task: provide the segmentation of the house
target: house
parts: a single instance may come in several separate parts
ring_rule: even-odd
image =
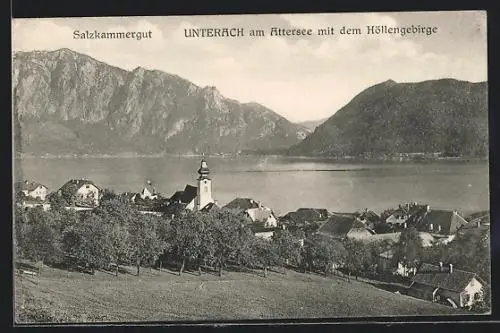
[[[361,213],[359,217],[361,221],[367,224],[368,225],[373,226],[379,222],[380,222],[381,217],[377,213],[372,210],[368,209],[365,209],[365,211]]]
[[[259,203],[256,201],[250,198],[236,198],[230,202],[223,207],[223,208],[236,211],[239,213],[248,210],[248,209],[257,208],[259,207]]]
[[[455,210],[432,210],[426,212],[420,220],[415,224],[416,230],[423,232],[427,232],[431,234],[436,238],[447,239],[447,241],[451,241],[458,230],[459,230],[469,223]]]
[[[297,228],[304,227],[312,223],[319,223],[323,222],[327,220],[330,214],[326,209],[310,208],[299,208],[297,211],[290,212],[283,216],[279,218],[280,223],[288,227],[293,227]]]
[[[254,223],[261,225],[266,228],[273,228],[277,227],[278,221],[274,213],[270,208],[266,207],[259,202],[253,199],[249,198],[236,198],[230,202],[222,208],[233,211],[237,214],[241,214],[246,216]]]
[[[416,272],[416,268],[409,268],[401,262],[395,263],[394,256],[394,252],[393,248],[383,252],[377,255],[376,260],[377,268],[379,272],[402,276],[404,277],[413,276]]]
[[[369,238],[368,237],[367,241],[372,242],[379,242],[386,241],[393,244],[398,242],[401,234],[401,232],[394,232],[390,233],[374,234]],[[422,246],[424,247],[428,247],[433,246],[436,241],[435,237],[428,233],[424,232],[419,232],[419,235],[422,241]]]
[[[367,227],[365,223],[361,222],[358,217],[353,214],[341,214],[335,213],[318,229],[318,233],[332,237],[338,239],[352,238],[353,239],[369,239],[375,233]]]
[[[97,186],[94,182],[84,179],[72,179],[66,183],[57,191],[57,195],[64,199],[68,206],[91,207],[95,207],[99,205],[99,201],[101,197],[102,193],[101,188]]]
[[[184,205],[186,209],[190,210],[194,210],[195,206],[195,200],[197,196],[197,187],[190,185],[186,185],[183,191],[177,191],[170,197],[169,202],[170,204],[175,203]]]
[[[273,228],[277,227],[277,220],[273,212],[270,208],[260,206],[256,208],[251,208],[245,211],[246,216],[247,216],[251,219],[253,223],[259,223],[263,224],[265,228]]]
[[[155,188],[152,184],[152,182],[148,180],[147,183],[147,184],[139,194],[141,198],[143,200],[147,198],[153,200],[158,198],[158,194]]]
[[[429,205],[422,205],[415,203],[407,203],[400,206],[396,209],[388,212],[388,213],[384,220],[388,224],[392,226],[404,227],[406,223],[410,224],[411,220],[409,220],[415,216],[423,214],[423,212],[431,210]]]
[[[45,201],[48,193],[48,189],[45,185],[32,181],[24,180],[26,181],[16,183],[15,186],[16,191],[18,194],[22,194],[23,198],[28,199],[33,199],[39,201]]]
[[[424,263],[417,271],[408,290],[408,295],[414,297],[436,302],[442,302],[459,308],[472,306],[476,302],[482,299],[483,295],[482,289],[485,283],[478,275],[472,272],[456,269],[451,264],[444,266],[442,262],[437,266],[432,264]]]
[[[267,240],[271,240],[274,234],[274,230],[271,230],[267,231],[258,231],[254,232],[254,235],[259,238],[261,238]]]

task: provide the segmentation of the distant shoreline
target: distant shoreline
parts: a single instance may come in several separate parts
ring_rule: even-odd
[[[399,158],[373,157],[374,158],[362,157],[345,157],[323,156],[300,156],[286,155],[246,154],[231,154],[211,154],[203,156],[211,158],[226,158],[230,159],[237,158],[247,158],[251,157],[264,158],[271,158],[275,159],[282,158],[288,159],[332,161],[345,162],[354,162],[358,163],[367,162],[390,162],[394,163],[425,162],[453,161],[462,162],[489,162],[488,157],[434,157],[412,158],[413,157]],[[83,159],[87,158],[98,159],[137,158],[163,158],[167,157],[172,158],[201,158],[203,154],[142,154],[130,153],[108,154],[49,154],[39,155],[22,153],[20,154],[15,154],[14,159],[18,160],[29,159]]]

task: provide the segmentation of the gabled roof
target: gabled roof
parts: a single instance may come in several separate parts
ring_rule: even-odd
[[[101,188],[97,186],[94,182],[86,179],[72,179],[65,183],[59,190],[68,190],[71,192],[75,192],[83,186],[86,185],[91,185],[95,186],[98,190],[101,190]]]
[[[296,223],[300,223],[313,222],[322,221],[328,219],[328,212],[326,209],[308,208],[300,208],[296,211],[287,213],[281,219],[292,222]]]
[[[206,204],[202,209],[199,210],[202,212],[208,212],[210,211],[219,209],[219,207],[213,202]]]
[[[189,203],[197,197],[197,187],[189,185],[186,185],[181,198],[181,203],[187,204]]]
[[[184,192],[182,191],[177,191],[168,199],[172,202],[176,202],[180,201],[182,197]]]
[[[153,186],[148,184],[148,185],[145,186],[141,192],[141,194],[145,194],[145,192],[146,190],[153,195],[157,194],[157,193],[156,189]]]
[[[179,202],[184,204],[188,204],[189,203],[197,197],[197,187],[189,185],[186,185],[184,190],[182,191],[177,191],[170,197],[169,201],[172,202]]]
[[[359,230],[369,230],[364,223],[358,220],[356,216],[350,215],[346,215],[334,214],[327,220],[328,221],[319,228],[318,233],[326,234],[332,236],[336,238],[345,238],[350,231]]]
[[[428,205],[422,204],[404,204],[406,205],[401,205],[396,209],[389,211],[390,213],[387,217],[387,218],[393,215],[400,215],[413,216],[422,212],[426,211]]]
[[[360,217],[363,219],[364,219],[371,222],[377,222],[380,218],[380,216],[378,214],[371,210],[367,210],[363,212],[362,212]]]
[[[456,233],[462,227],[467,224],[467,221],[455,211],[447,210],[432,210],[426,213],[423,217],[416,225],[417,230],[424,231],[449,235]],[[432,223],[432,231],[429,229]]]
[[[443,271],[441,271],[439,266],[426,263],[423,263],[412,280],[412,281],[416,283],[433,287],[440,288],[456,292],[462,292],[474,277],[475,278],[482,283],[484,282],[474,273],[453,268],[451,274],[448,266],[443,266]]]
[[[26,181],[20,182],[18,182],[14,185],[16,186],[15,188],[20,191],[26,191],[31,192],[35,190],[39,187],[43,187],[47,189],[48,188],[44,185],[38,182],[25,180]]]
[[[269,218],[273,216],[273,213],[271,209],[265,207],[261,207],[259,208],[253,208],[246,210],[246,211],[252,220],[252,221],[257,222],[264,222]]]
[[[231,209],[233,209],[243,211],[253,208],[258,208],[260,204],[256,201],[250,198],[236,198],[224,206],[224,208]]]

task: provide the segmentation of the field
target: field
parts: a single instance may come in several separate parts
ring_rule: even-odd
[[[45,267],[38,277],[15,276],[16,323],[39,321],[75,322],[104,321],[108,322],[127,321],[239,320],[252,319],[320,318],[344,317],[440,315],[465,314],[459,310],[383,290],[368,283],[357,281],[349,282],[339,277],[325,277],[288,271],[284,274],[271,271],[266,279],[259,273],[226,272],[222,277],[205,272],[200,276],[195,273],[185,273],[180,277],[173,272],[144,269],[139,277],[132,275],[134,268],[128,268],[129,273],[116,276],[103,272],[98,272],[94,275],[66,271]]]

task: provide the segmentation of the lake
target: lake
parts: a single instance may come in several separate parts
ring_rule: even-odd
[[[403,162],[354,164],[328,160],[316,160],[270,157],[240,157],[234,158],[210,157],[206,160],[211,171],[214,197],[222,206],[236,197],[249,197],[260,201],[265,205],[272,208],[280,215],[301,207],[325,208],[338,212],[354,211],[369,208],[379,212],[403,202],[428,203],[432,208],[455,209],[464,212],[489,209],[489,167],[487,162],[459,162],[445,161],[418,163]],[[26,158],[15,162],[16,177],[37,181],[49,187],[49,191],[56,190],[68,180],[74,178],[86,178],[105,188],[112,188],[118,193],[128,191],[140,191],[148,179],[153,181],[158,191],[168,197],[188,184],[195,185],[200,161],[199,157],[148,157],[144,158]]]

